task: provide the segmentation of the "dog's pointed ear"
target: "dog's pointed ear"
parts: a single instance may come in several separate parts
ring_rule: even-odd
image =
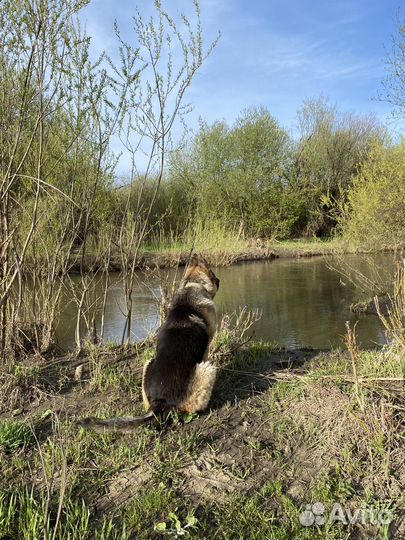
[[[193,253],[190,259],[188,266],[198,266],[199,264],[199,258],[197,254],[195,253]]]

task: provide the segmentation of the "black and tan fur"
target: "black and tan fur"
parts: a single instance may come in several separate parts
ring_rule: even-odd
[[[210,269],[203,258],[193,255],[178,289],[172,301],[165,321],[158,331],[157,340],[157,353],[155,358],[145,365],[143,373],[142,388],[143,400],[147,415],[139,417],[113,418],[106,420],[100,420],[92,417],[81,420],[79,425],[100,431],[111,430],[128,431],[158,416],[173,410],[190,413],[204,410],[208,405],[216,378],[216,368],[208,360],[208,349],[216,328],[216,312],[213,299],[218,290],[219,280]]]

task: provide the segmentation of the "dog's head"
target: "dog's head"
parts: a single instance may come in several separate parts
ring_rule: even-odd
[[[184,283],[188,283],[192,282],[201,283],[213,299],[219,288],[220,281],[209,267],[206,261],[203,257],[196,254],[193,254],[187,267],[183,281]]]

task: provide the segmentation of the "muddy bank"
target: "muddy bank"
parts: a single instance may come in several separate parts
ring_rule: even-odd
[[[201,252],[211,265],[220,266],[226,266],[237,263],[246,261],[265,260],[271,260],[279,256],[274,250],[267,248],[261,248],[257,249],[248,249],[242,252],[227,253],[219,251]],[[160,268],[158,269],[168,268],[181,267],[186,265],[189,258],[189,252],[169,253],[146,253],[140,255],[137,260],[135,266],[136,269],[142,270]],[[98,271],[104,267],[103,262],[92,256],[88,256],[82,261],[72,262],[69,273],[90,272]],[[109,271],[113,272],[122,270],[122,264],[119,258],[113,256],[109,264]]]
[[[209,264],[219,267],[226,266],[243,262],[260,261],[272,260],[278,258],[293,258],[321,256],[336,253],[337,251],[336,245],[326,243],[319,245],[289,246],[288,244],[282,245],[275,245],[260,247],[249,247],[240,251],[210,250],[200,250],[200,253],[205,257]],[[140,270],[152,268],[173,268],[179,266],[181,267],[186,265],[189,257],[190,251],[184,252],[163,253],[145,252],[138,257],[135,267]],[[73,273],[98,271],[105,266],[102,261],[92,256],[86,256],[83,261],[72,261],[69,272]],[[121,271],[122,267],[122,262],[118,256],[113,255],[109,264],[109,272]]]
[[[116,394],[114,401],[117,405],[122,401],[122,407],[128,404],[128,392],[133,393],[128,387],[138,388],[138,395],[133,397],[135,406],[142,409],[140,389],[142,370],[145,359],[153,352],[155,343],[152,335],[147,341],[124,347],[117,346],[111,349],[100,348],[81,356],[74,353],[45,358],[39,356],[31,355],[16,363],[18,376],[5,370],[1,375],[0,380],[2,389],[0,393],[0,419],[15,418],[21,419],[40,414],[49,409],[56,411],[67,409],[76,416],[83,410],[87,410],[92,401],[95,407],[105,403],[106,395],[104,391],[110,386],[117,387],[117,381],[113,381],[111,385],[104,381],[99,384],[106,375],[117,372],[122,379],[118,387],[125,387],[125,395]],[[291,351],[281,348],[274,351],[268,346],[268,354],[263,356],[252,366],[246,366],[245,370],[236,373],[236,377],[230,374],[227,366],[218,365],[220,373],[217,384],[219,392],[212,401],[219,407],[225,400],[234,398],[236,392],[239,396],[263,389],[271,379],[271,373],[283,369],[296,368],[323,351],[316,349],[304,348]],[[243,383],[239,389],[229,385],[230,378]],[[91,390],[88,383],[98,379],[97,385]],[[86,404],[82,399],[86,394]],[[89,393],[92,397],[88,402]]]

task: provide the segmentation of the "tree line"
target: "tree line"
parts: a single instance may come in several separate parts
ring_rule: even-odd
[[[374,222],[376,248],[381,242],[395,244],[400,240],[405,220],[403,189],[405,180],[401,157],[404,147],[404,141],[393,142],[386,128],[372,116],[363,116],[342,112],[325,98],[307,99],[297,114],[299,137],[293,137],[277,121],[265,107],[245,109],[230,127],[224,120],[208,124],[201,119],[198,132],[170,154],[164,181],[153,207],[153,223],[165,231],[181,231],[195,220],[217,220],[243,238],[284,239],[307,237],[329,238],[343,234],[352,241],[360,243],[370,240],[368,223]],[[363,224],[365,235],[361,234]]]

